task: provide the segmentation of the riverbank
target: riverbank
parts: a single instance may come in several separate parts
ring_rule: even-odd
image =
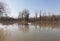
[[[54,22],[42,21],[33,22],[21,21],[0,21],[0,23],[5,24],[12,24],[16,23],[21,24],[29,24],[40,25],[51,25],[55,24],[60,25],[60,22],[52,21]]]
[[[29,24],[27,23],[34,24],[39,24],[37,25],[44,24],[60,24],[60,21],[45,21],[41,20],[43,21],[36,19],[38,20],[34,20],[34,18],[30,18],[28,21],[28,23],[26,20],[22,19],[16,19],[8,17],[4,17],[0,18],[0,23],[6,24],[4,23],[8,24],[12,24],[16,23],[23,24]]]

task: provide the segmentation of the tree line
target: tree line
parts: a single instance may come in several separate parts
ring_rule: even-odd
[[[30,16],[30,13],[28,9],[25,9],[24,10],[19,12],[19,15],[17,20],[20,20],[21,21],[23,20],[23,21],[26,21],[29,22],[29,21],[33,22],[33,21],[49,21],[49,22],[53,22],[53,21],[60,21],[60,15],[53,15],[54,14],[50,15],[50,13],[48,13],[49,15],[47,17],[46,12],[42,13],[42,11],[40,11],[39,15],[40,14],[38,18],[38,13],[37,12],[35,12],[35,17],[32,18],[28,17]],[[6,8],[6,5],[3,2],[0,2],[0,19],[1,17],[5,16],[6,18],[9,18],[7,13],[7,8]],[[42,15],[42,14],[44,14]],[[5,19],[3,18],[3,19]],[[11,18],[10,19],[11,19]]]
[[[35,17],[32,18],[28,16],[30,15],[29,10],[26,9],[24,10],[23,11],[19,13],[19,19],[23,19],[27,21],[50,21],[48,22],[58,21],[56,22],[60,21],[60,15],[54,15],[52,14],[51,16],[49,12],[48,14],[50,15],[46,15],[46,13],[42,13],[42,11],[40,11],[39,15],[40,14],[38,18],[38,13],[36,11],[35,13]],[[43,14],[43,15],[42,16],[42,14]],[[21,18],[21,16],[22,16],[22,17]]]

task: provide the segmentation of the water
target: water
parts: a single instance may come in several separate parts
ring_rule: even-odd
[[[53,25],[47,26],[49,25],[45,26],[47,25],[32,25],[34,24],[28,25],[23,25],[16,23],[14,24],[6,25],[0,24],[0,41],[60,41],[60,26]]]

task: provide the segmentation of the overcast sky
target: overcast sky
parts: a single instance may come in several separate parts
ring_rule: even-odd
[[[31,15],[29,16],[34,16],[34,12],[37,11],[38,13],[41,9],[42,12],[46,11],[47,12],[55,13],[56,14],[60,14],[60,0],[2,0],[7,3],[10,11],[11,12],[11,16],[16,17],[18,16],[19,11],[21,11],[25,9],[31,10],[30,11]]]

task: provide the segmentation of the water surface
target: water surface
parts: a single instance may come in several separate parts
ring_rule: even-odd
[[[0,24],[0,41],[60,41],[60,27],[55,25],[48,26],[42,25],[32,25],[34,24],[28,25],[23,25],[16,23],[14,24],[6,25]]]

